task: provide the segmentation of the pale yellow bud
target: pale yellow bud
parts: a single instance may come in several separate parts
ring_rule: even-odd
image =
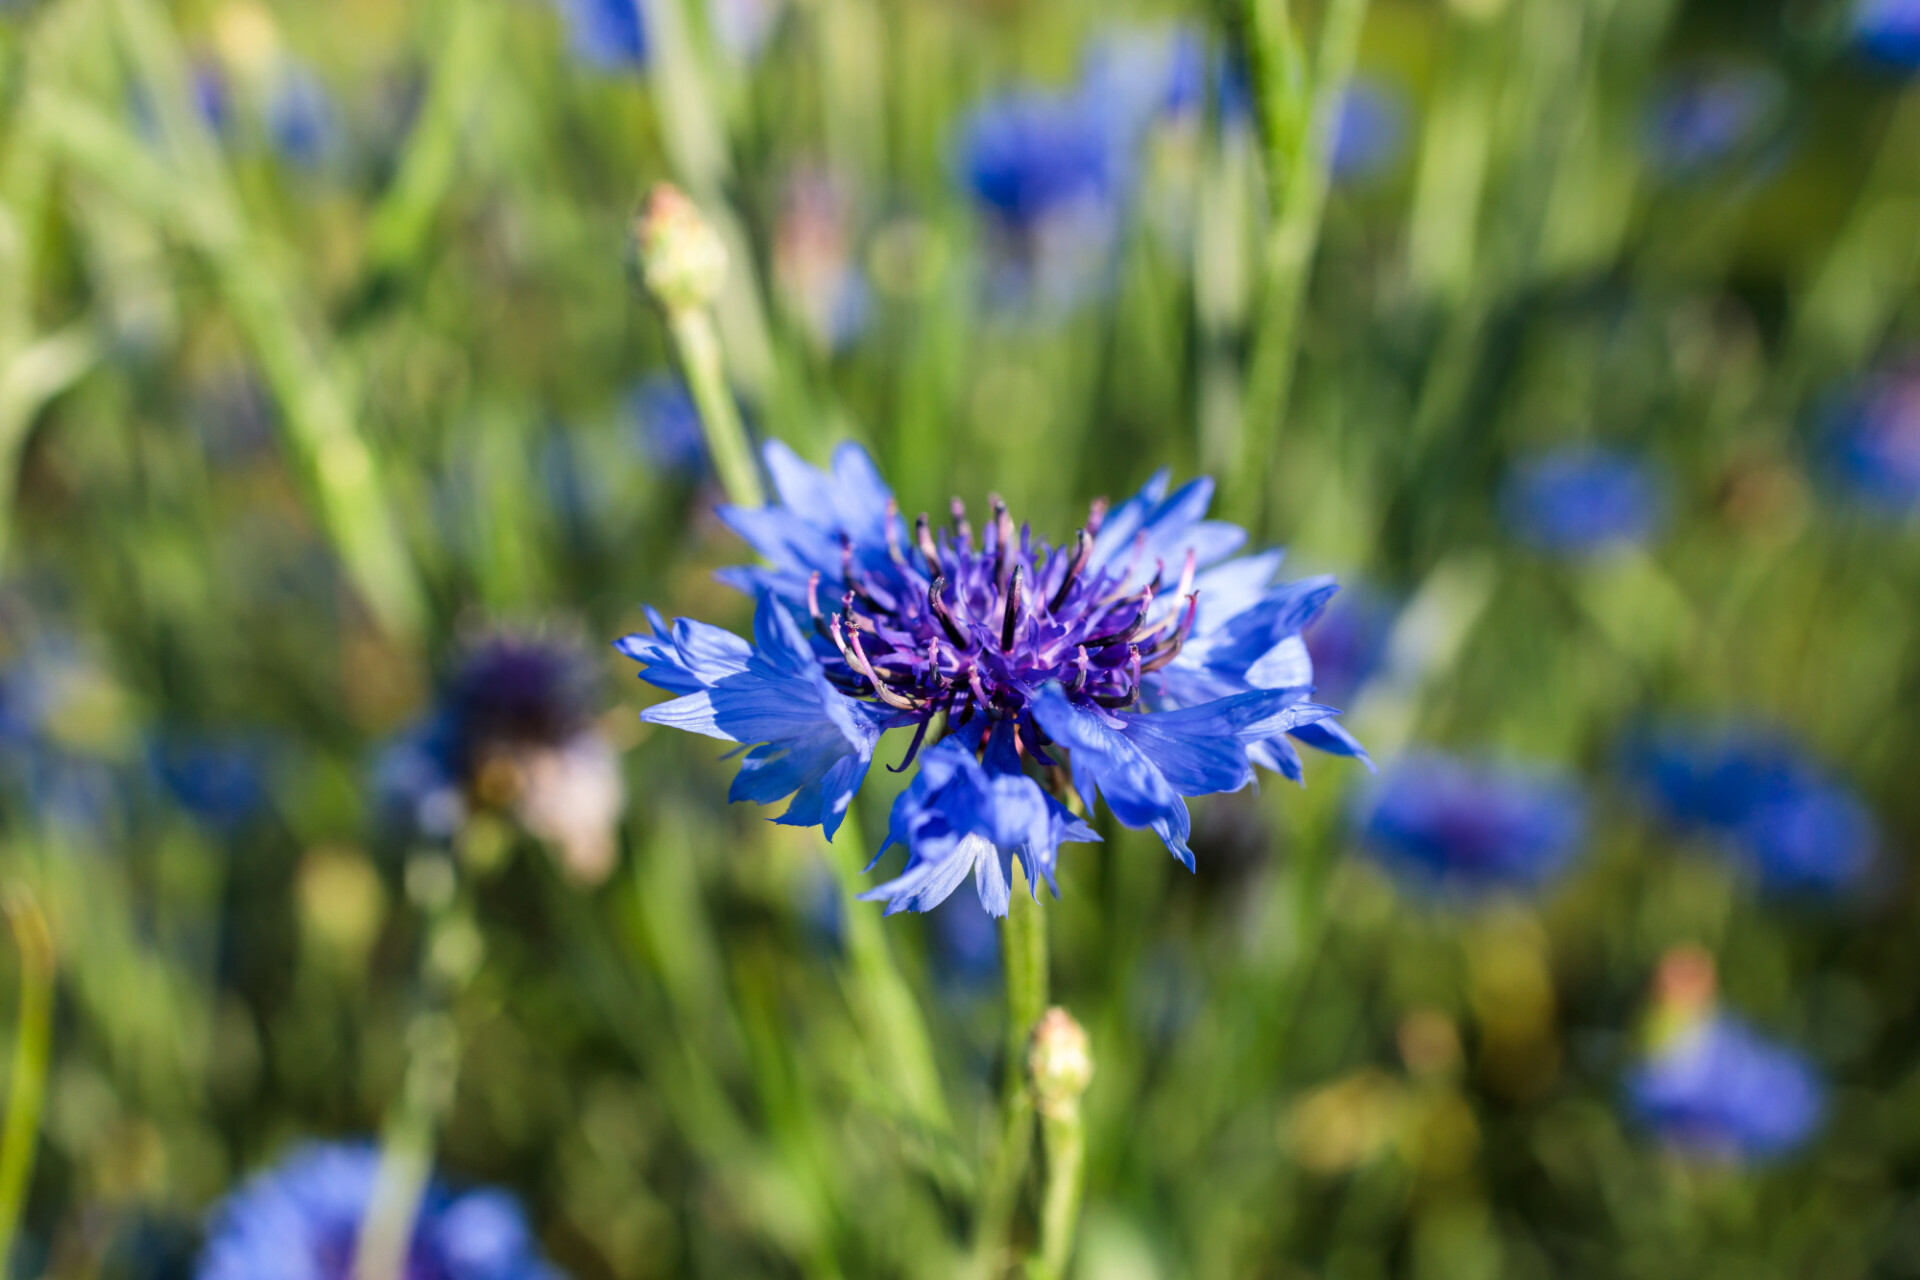
[[[1065,1009],[1056,1006],[1048,1010],[1038,1024],[1032,1036],[1028,1064],[1037,1106],[1043,1114],[1056,1119],[1070,1118],[1077,1110],[1080,1097],[1088,1087],[1094,1074],[1094,1065],[1087,1033]]]
[[[692,201],[670,184],[657,184],[645,199],[634,221],[633,230],[646,288],[669,313],[703,309],[714,305],[724,285],[728,263],[727,250],[720,236]]]

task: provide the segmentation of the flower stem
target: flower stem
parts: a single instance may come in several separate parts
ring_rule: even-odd
[[[1270,221],[1264,247],[1265,301],[1257,332],[1244,407],[1240,465],[1235,473],[1235,506],[1249,522],[1258,518],[1268,480],[1272,441],[1287,410],[1298,347],[1299,322],[1319,238],[1329,189],[1332,152],[1342,99],[1355,62],[1369,0],[1330,0],[1322,17],[1319,45],[1311,75],[1312,105],[1304,130],[1294,128],[1300,91],[1298,57],[1283,5],[1268,0],[1249,24],[1250,68],[1261,113],[1270,193]],[[1278,19],[1263,12],[1275,9]]]
[[[7,891],[4,907],[20,956],[20,995],[4,1131],[0,1133],[0,1264],[10,1257],[24,1199],[34,1165],[50,1054],[52,998],[55,958],[47,921],[32,892],[18,884]]]
[[[1084,1122],[1076,1107],[1067,1116],[1043,1116],[1041,1127],[1046,1160],[1046,1181],[1040,1221],[1040,1253],[1029,1269],[1030,1280],[1059,1280],[1064,1276],[1075,1236],[1084,1182],[1085,1136]]]
[[[835,841],[830,844],[830,859],[843,892],[846,950],[855,990],[850,994],[864,1035],[874,1052],[885,1056],[887,1071],[905,1109],[915,1122],[937,1133],[950,1130],[951,1124],[929,1034],[912,991],[898,967],[880,914],[872,904],[854,900],[862,885],[864,839],[857,812],[850,808]]]
[[[687,307],[668,312],[668,321],[716,471],[732,504],[752,508],[764,505],[765,497],[747,437],[727,380],[720,341],[710,312],[703,308]]]
[[[1006,986],[1007,1020],[1000,1137],[980,1197],[976,1223],[975,1274],[983,1280],[1003,1272],[1014,1211],[1031,1156],[1036,1105],[1026,1069],[1026,1045],[1046,1006],[1048,995],[1048,948],[1045,916],[1040,903],[1027,895],[1024,875],[1017,860],[1013,867],[1009,910],[1002,929],[1002,960]]]

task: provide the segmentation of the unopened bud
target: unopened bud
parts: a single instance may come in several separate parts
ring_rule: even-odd
[[[1037,1025],[1032,1037],[1028,1064],[1038,1108],[1043,1114],[1056,1119],[1071,1118],[1077,1111],[1079,1100],[1089,1085],[1095,1071],[1087,1033],[1065,1009],[1056,1006],[1048,1010]]]
[[[724,284],[728,263],[726,245],[696,205],[675,187],[664,183],[656,185],[645,199],[632,225],[646,288],[667,311],[675,312],[708,308],[716,302]]]

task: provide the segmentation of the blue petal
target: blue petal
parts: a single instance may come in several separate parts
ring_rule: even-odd
[[[1057,684],[1048,684],[1033,705],[1034,716],[1049,736],[1069,750],[1075,785],[1089,806],[1102,796],[1118,821],[1132,828],[1153,830],[1190,870],[1194,858],[1186,842],[1192,828],[1185,803],[1143,750],[1094,712],[1071,703]]]

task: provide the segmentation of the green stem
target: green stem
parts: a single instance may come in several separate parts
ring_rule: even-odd
[[[701,308],[680,308],[668,312],[668,323],[681,359],[684,374],[699,414],[711,457],[731,503],[755,509],[765,503],[765,496],[741,419],[729,386],[719,338],[710,313]]]
[[[1033,1030],[1044,1012],[1048,997],[1048,948],[1045,916],[1040,903],[1029,898],[1020,864],[1014,862],[1009,908],[1002,930],[1002,951],[1007,1003],[1007,1014],[1001,1133],[979,1200],[974,1259],[976,1276],[983,1280],[1003,1274],[1013,1214],[1031,1157],[1035,1104],[1026,1069],[1026,1049]]]
[[[865,841],[857,812],[850,808],[835,841],[830,844],[830,860],[842,888],[845,925],[845,945],[853,983],[852,1002],[871,1050],[881,1055],[907,1113],[919,1124],[936,1133],[952,1128],[931,1042],[917,1002],[897,964],[878,907],[855,900],[863,885]]]
[[[22,1206],[34,1166],[50,1056],[52,998],[55,958],[47,922],[33,894],[22,885],[9,889],[4,906],[20,957],[20,994],[5,1128],[0,1134],[0,1270],[10,1256]]]
[[[1040,1253],[1029,1269],[1030,1280],[1058,1280],[1065,1275],[1075,1237],[1084,1183],[1085,1161],[1085,1127],[1077,1104],[1062,1115],[1045,1115],[1040,1123],[1046,1159],[1046,1181],[1040,1221]]]
[[[1257,334],[1244,405],[1240,463],[1234,475],[1234,506],[1246,522],[1258,519],[1267,482],[1273,440],[1286,413],[1298,350],[1299,322],[1320,235],[1329,188],[1332,148],[1342,100],[1355,63],[1368,0],[1330,0],[1323,17],[1312,78],[1313,102],[1305,136],[1296,135],[1288,102],[1298,98],[1291,28],[1285,21],[1257,20],[1250,25],[1255,55],[1250,64],[1261,109],[1270,188],[1275,193],[1265,245],[1265,303]]]

